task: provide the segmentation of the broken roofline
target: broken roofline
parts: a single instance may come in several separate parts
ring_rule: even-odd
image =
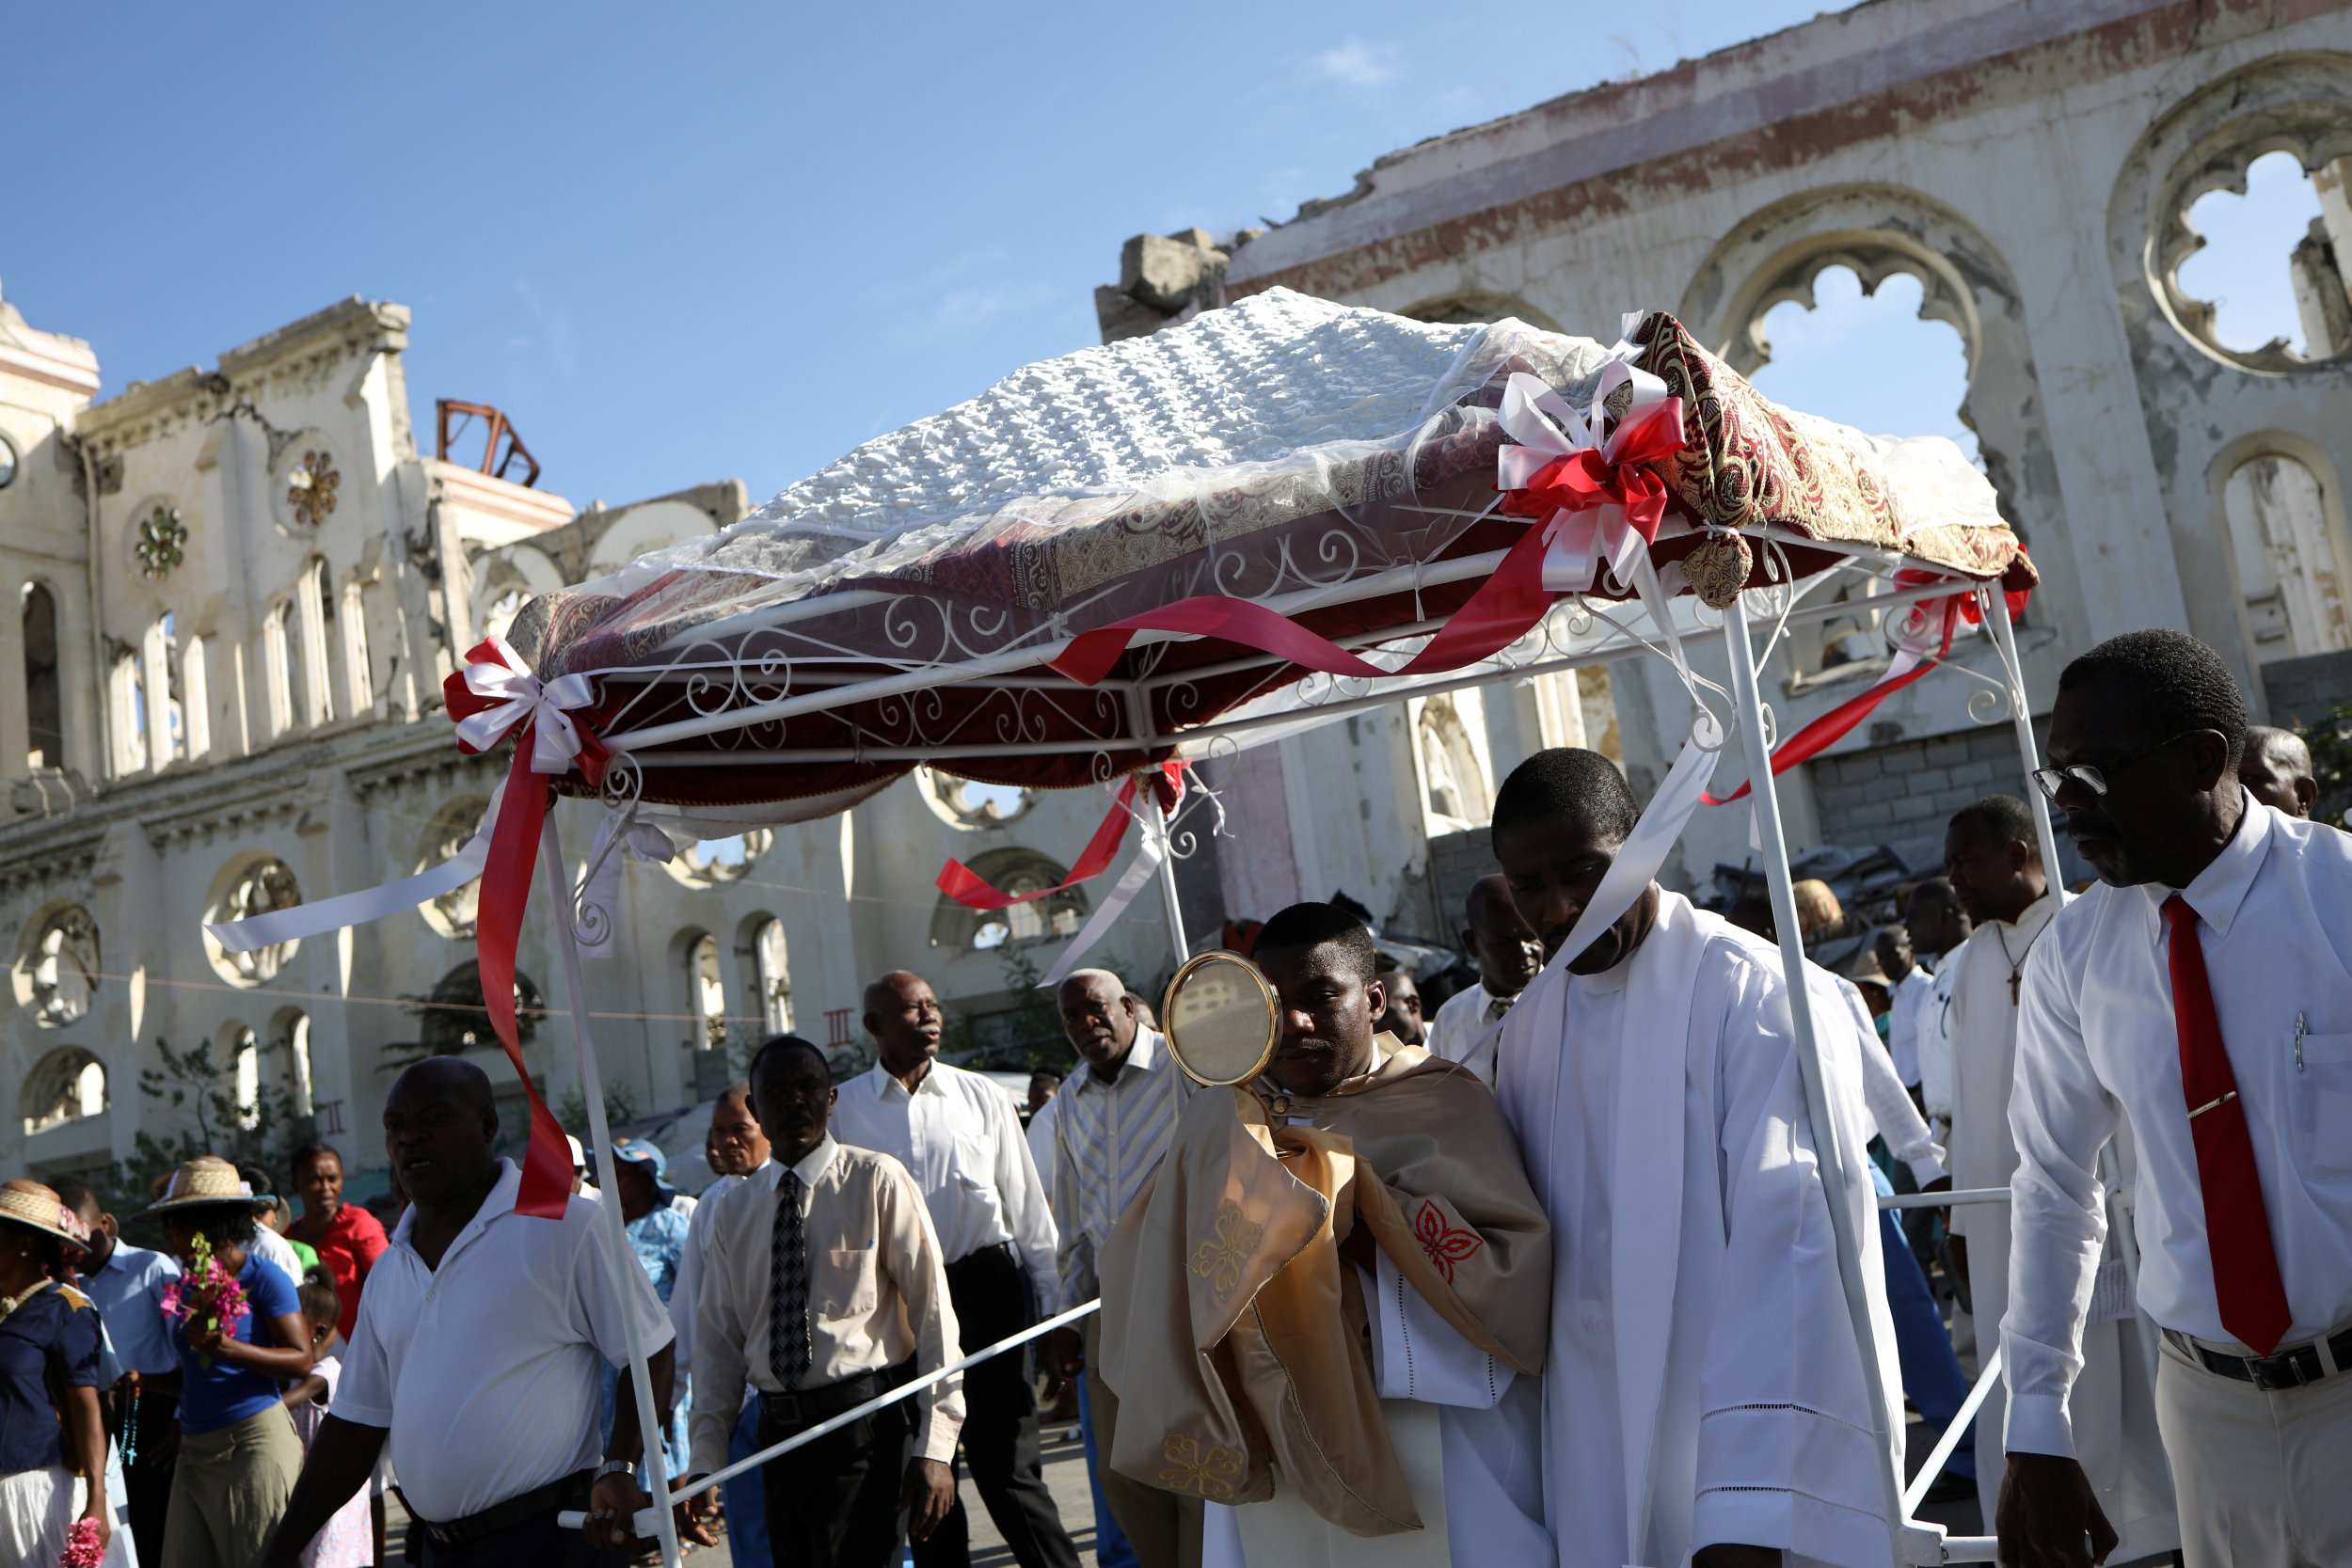
[[[2177,51],[2189,38],[2214,34],[2216,8],[2263,29],[2296,14],[2341,9],[2337,0],[1867,0],[1863,4],[1630,81],[1597,86],[1386,155],[1358,176],[1356,191],[1334,200],[1308,201],[1294,219],[1236,248],[1224,281],[1236,293],[1279,282],[1313,293],[1343,287],[1308,274],[1319,264],[1416,232],[1443,228],[1617,173],[1731,142],[1809,117],[1826,117],[1873,101],[1915,96],[1922,84],[2097,33],[2096,59],[2078,66],[2100,75]],[[1898,127],[1871,113],[1834,140],[1883,136]],[[1794,157],[1828,150],[1826,145],[1790,149]],[[1381,277],[1407,268],[1378,268]]]

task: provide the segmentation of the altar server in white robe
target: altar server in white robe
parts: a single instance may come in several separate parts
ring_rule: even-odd
[[[2030,953],[2042,942],[2067,895],[2045,881],[2032,810],[2017,798],[1994,795],[1963,808],[1949,820],[1945,856],[1951,886],[1972,925],[1972,935],[1943,962],[1953,994],[1948,1018],[1954,1066],[1954,1108],[1949,1151],[1955,1184],[1965,1189],[2008,1188],[2020,1158],[2008,1116],[2015,1069],[2023,972]],[[2084,1335],[2081,1366],[2072,1398],[2076,1449],[2104,1511],[2124,1539],[2119,1561],[2177,1548],[2178,1533],[2169,1471],[2158,1437],[2148,1354],[2129,1294],[2118,1237],[2109,1235]],[[1979,1365],[1996,1350],[2009,1298],[2011,1224],[2008,1203],[1958,1205],[1949,1212],[1954,1257],[1969,1279]],[[1983,1518],[1993,1518],[2004,1471],[2005,1388],[1995,1385],[1977,1423],[1978,1478]],[[2128,1132],[2118,1130],[2119,1174],[2128,1162]]]
[[[1874,1435],[1868,1379],[1900,1387],[1887,1317],[1859,1069],[1856,1015],[1832,977],[1817,970],[1808,990],[1830,1104],[1849,1163],[1835,1186],[1825,1186],[1804,1099],[1780,950],[1652,884],[1578,957],[1560,950],[1638,819],[1638,804],[1616,768],[1594,752],[1552,748],[1529,758],[1506,780],[1493,810],[1493,846],[1514,898],[1554,958],[1507,1021],[1498,1091],[1558,1237],[1544,1399],[1547,1509],[1561,1568],[1820,1563],[1883,1568],[1891,1554],[1886,1470],[1900,1433]],[[1877,1355],[1866,1356],[1851,1327],[1832,1230],[1831,1203],[1843,1205],[1860,1243]]]

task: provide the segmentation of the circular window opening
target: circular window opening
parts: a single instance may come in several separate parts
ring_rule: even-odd
[[[675,878],[689,887],[707,888],[741,880],[772,845],[773,833],[767,829],[755,829],[737,835],[698,841],[665,864]]]
[[[927,768],[915,770],[918,786],[928,806],[943,820],[956,827],[975,829],[1008,824],[1022,816],[1031,805],[1034,793],[1024,787],[962,779]]]
[[[2326,222],[2317,188],[2296,155],[2274,150],[2247,164],[2233,184],[2207,190],[2191,203],[2183,217],[2194,251],[2180,261],[2174,274],[2179,293],[2201,309],[2203,335],[2213,345],[2233,355],[2305,361],[2328,358],[2352,345],[2352,297],[2346,294],[2344,256]]]
[[[250,857],[234,864],[222,878],[204,919],[207,926],[240,920],[297,906],[303,901],[293,871],[280,861],[265,855]],[[209,962],[223,978],[242,987],[259,986],[275,979],[298,950],[298,939],[245,952],[230,952],[207,932],[204,939]]]

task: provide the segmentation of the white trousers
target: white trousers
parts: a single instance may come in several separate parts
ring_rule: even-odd
[[[2177,1495],[2185,1568],[2334,1568],[2352,1562],[2352,1368],[2301,1388],[2273,1392],[2206,1370],[2167,1340],[2162,1348],[2154,1400],[2160,1432],[2169,1456]]]

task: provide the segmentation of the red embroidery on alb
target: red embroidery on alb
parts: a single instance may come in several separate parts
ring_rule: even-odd
[[[1485,1243],[1473,1229],[1453,1227],[1431,1201],[1423,1200],[1416,1217],[1415,1235],[1428,1259],[1450,1284],[1454,1280],[1456,1264],[1468,1260]]]

